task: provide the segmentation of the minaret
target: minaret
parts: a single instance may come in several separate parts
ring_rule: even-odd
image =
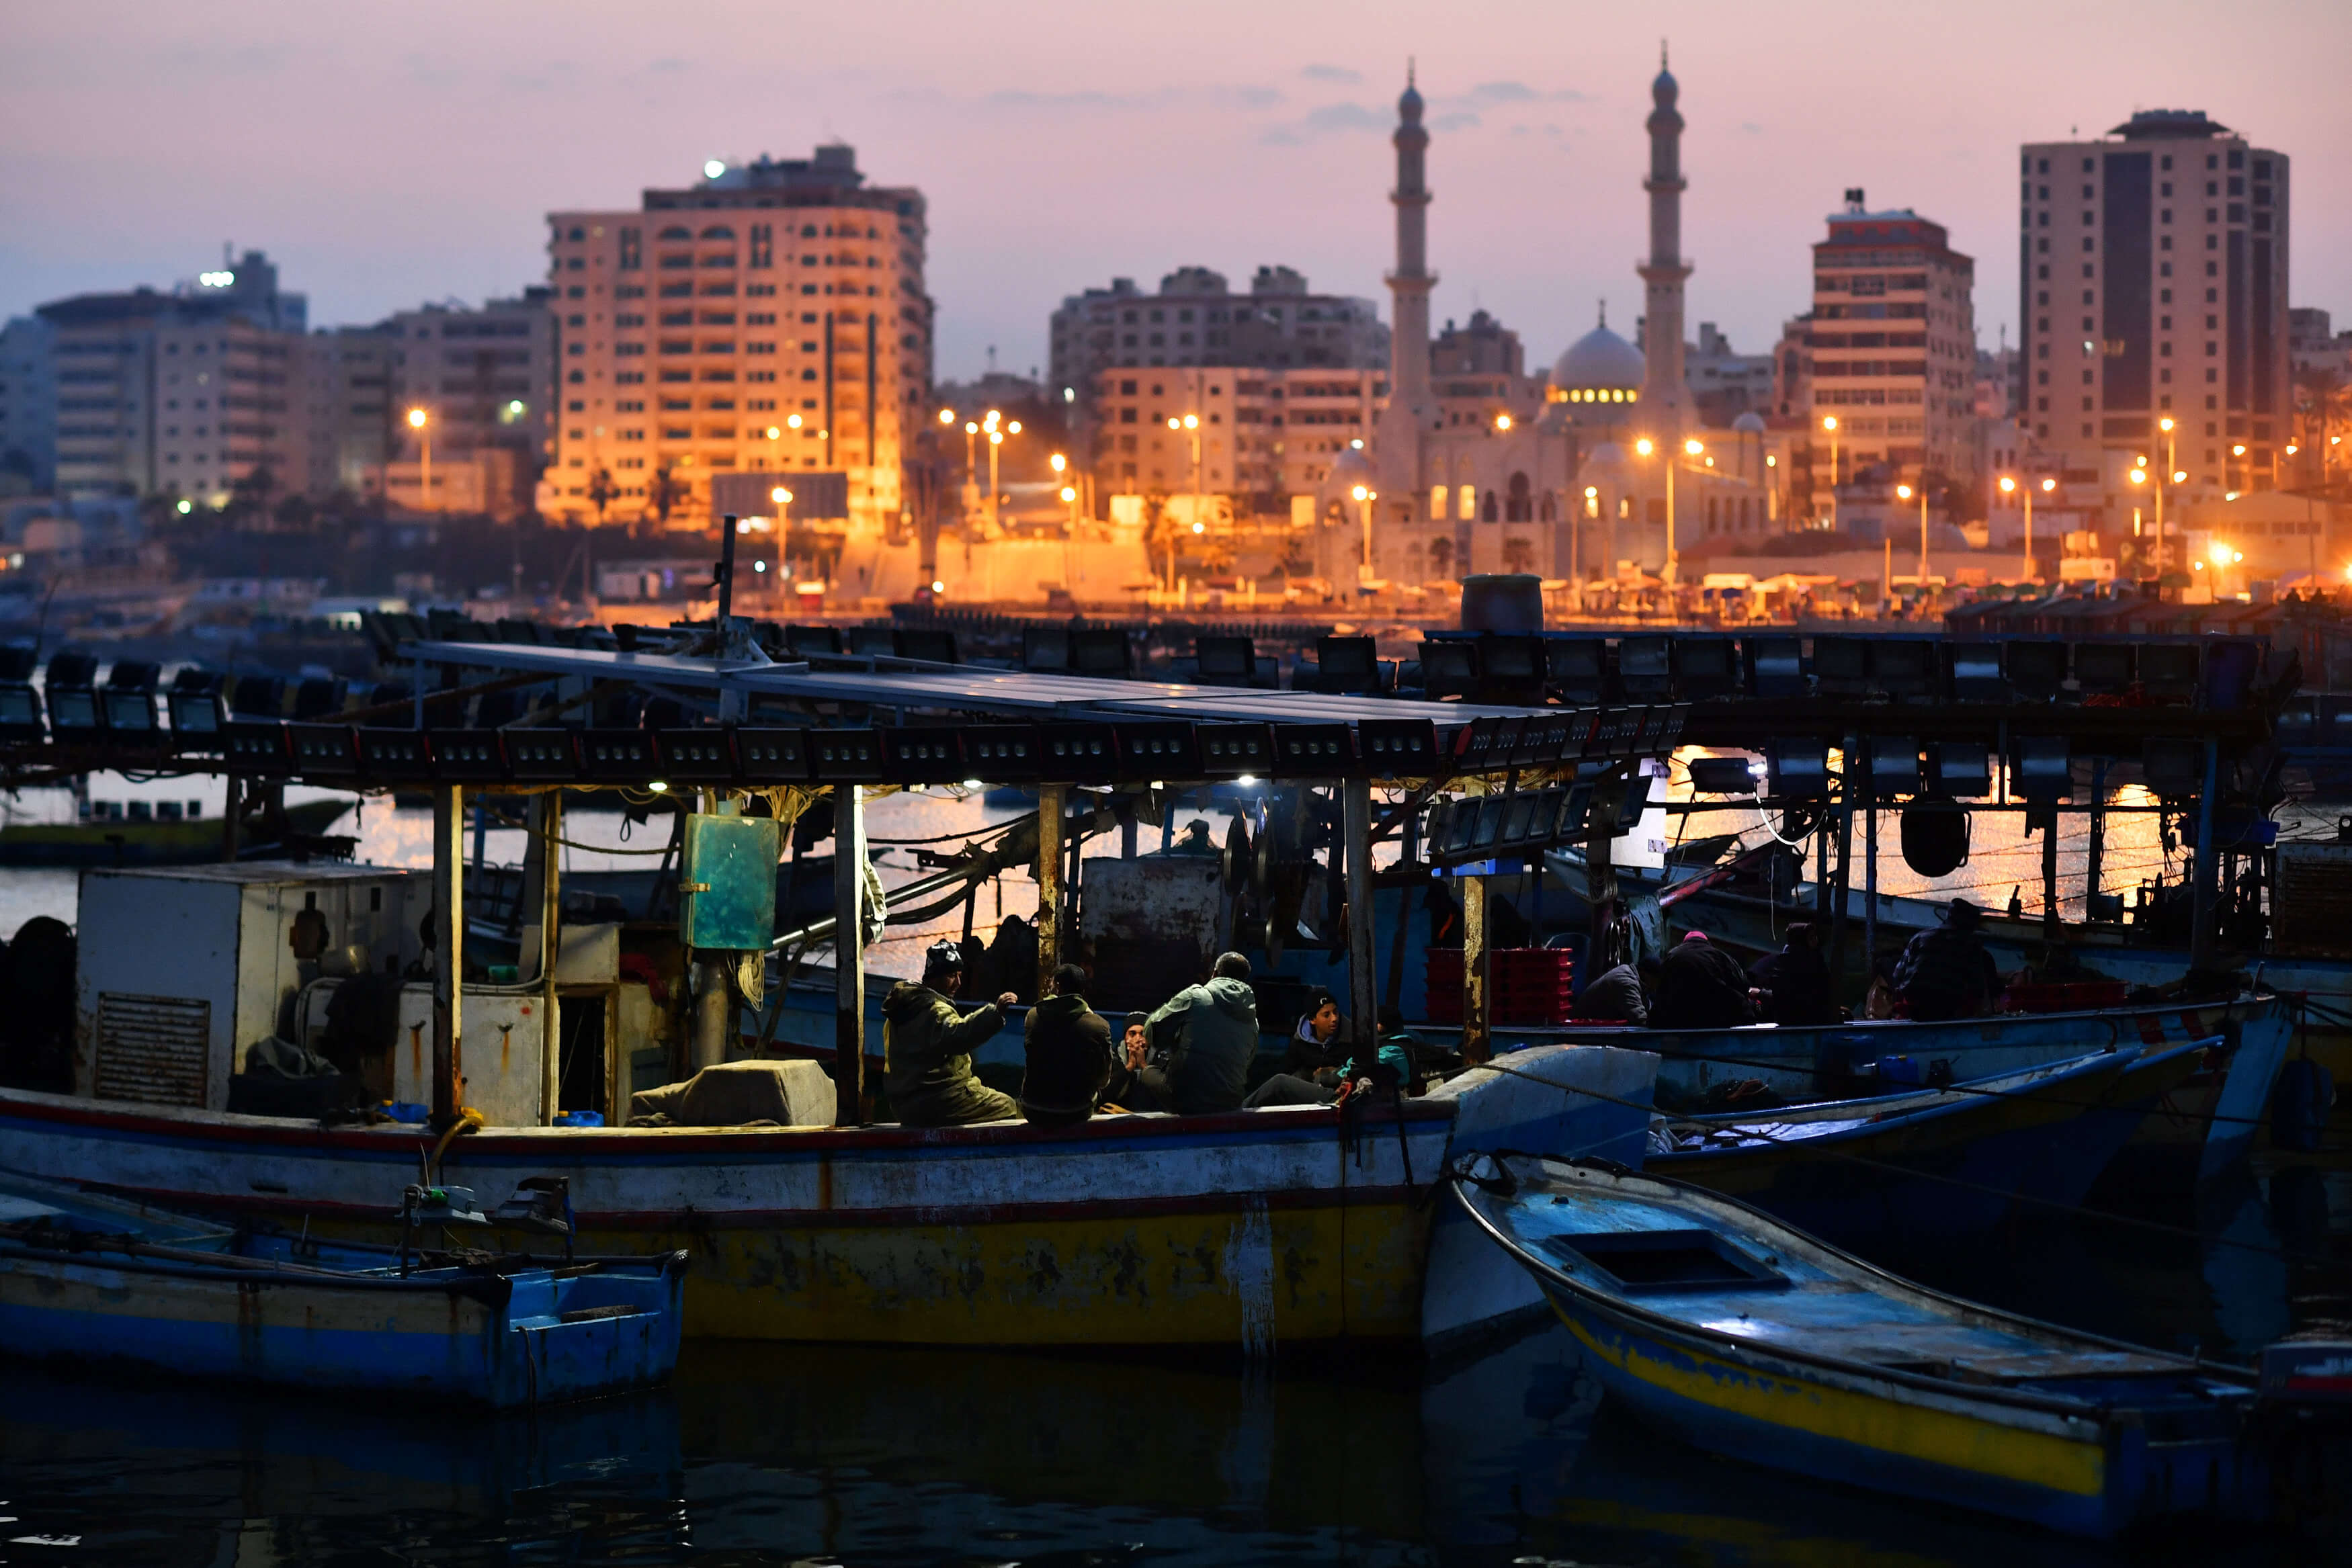
[[[1646,372],[1640,401],[1648,409],[1644,421],[1661,441],[1677,439],[1688,418],[1689,397],[1685,372],[1684,284],[1693,269],[1679,254],[1679,200],[1686,183],[1680,172],[1678,141],[1685,124],[1675,107],[1679,87],[1666,68],[1665,47],[1662,43],[1660,71],[1653,84],[1654,111],[1646,121],[1651,141],[1651,168],[1644,184],[1650,197],[1650,257],[1637,271],[1646,285],[1645,356]]]
[[[1387,279],[1392,294],[1391,407],[1412,412],[1418,430],[1427,430],[1430,420],[1429,295],[1435,280],[1426,268],[1426,209],[1431,199],[1425,184],[1423,161],[1430,136],[1421,123],[1424,105],[1409,66],[1408,85],[1398,103],[1400,124],[1391,140],[1396,152],[1396,184],[1391,197],[1396,212],[1396,265]]]

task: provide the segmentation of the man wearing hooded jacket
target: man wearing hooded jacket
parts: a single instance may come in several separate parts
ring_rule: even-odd
[[[1210,980],[1184,988],[1152,1012],[1146,1023],[1150,1051],[1162,1063],[1117,1071],[1104,1099],[1129,1109],[1166,1110],[1186,1116],[1242,1109],[1251,1063],[1257,1051],[1259,1030],[1247,957],[1229,951],[1216,959]]]
[[[927,950],[923,982],[898,981],[884,1000],[886,1082],[892,1107],[903,1125],[946,1126],[1018,1118],[1021,1110],[1012,1098],[980,1082],[973,1073],[971,1052],[1002,1028],[1002,1009],[1018,999],[1010,992],[965,1014],[951,1000],[961,987],[963,963],[959,946],[942,940]]]

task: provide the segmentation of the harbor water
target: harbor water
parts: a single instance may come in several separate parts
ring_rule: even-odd
[[[1853,1492],[1727,1463],[1644,1430],[1603,1399],[1564,1329],[1538,1323],[1505,1342],[1432,1364],[1410,1355],[1213,1360],[689,1343],[675,1388],[525,1417],[494,1418],[5,1365],[0,1376],[0,1563],[236,1565],[382,1563],[1053,1564],[1168,1563],[1766,1564],[2313,1563],[2352,1556],[2352,1482],[2337,1515],[2265,1533],[2180,1531],[2094,1549],[1965,1514]],[[2352,1164],[2340,1129],[2316,1155],[2269,1159],[2193,1197],[2109,1197],[2105,1213],[2033,1218],[1963,1249],[1925,1235],[1877,1260],[1953,1291],[2154,1345],[2239,1361],[2297,1325],[2352,1318]],[[1019,815],[1020,804],[933,793],[877,800],[869,818],[886,886],[916,876],[915,843]],[[2037,911],[2041,847],[1987,813],[1970,862],[1948,884],[1998,905],[2014,884]],[[667,839],[665,823],[583,810],[565,824],[567,870],[643,867]],[[429,813],[371,800],[334,831],[357,833],[362,859],[419,867],[429,861]],[[2106,841],[2110,892],[2179,862],[2150,814],[2115,817]],[[76,873],[0,872],[0,932],[37,914],[73,919]],[[877,971],[910,973],[934,934],[961,927],[961,913],[918,932],[893,928],[872,955]],[[1035,909],[1034,883],[1014,873],[980,896],[975,932]],[[1882,886],[1914,893],[1890,817],[1882,825]],[[2061,870],[2078,914],[2083,831],[2068,820]],[[2332,831],[2335,809],[2317,801],[2293,808],[2288,834]],[[482,847],[490,864],[520,862],[521,833],[488,826]],[[1768,830],[1751,808],[1688,832]]]
[[[471,1563],[958,1564],[1763,1564],[2321,1563],[2352,1551],[2352,1519],[2263,1534],[2182,1531],[2098,1548],[1720,1461],[1649,1433],[1601,1399],[1564,1329],[1541,1327],[1483,1353],[1427,1365],[1413,1360],[1217,1364],[982,1352],[689,1343],[676,1387],[660,1394],[499,1420],[9,1369],[0,1431],[0,1563],[165,1565]],[[2023,1228],[1963,1257],[1935,1248],[1906,1262],[1930,1280],[2063,1321],[2218,1356],[2242,1355],[2331,1296],[2341,1312],[2352,1245],[2352,1178],[2339,1155],[2330,1166],[2272,1168],[2133,1228],[2086,1219]]]

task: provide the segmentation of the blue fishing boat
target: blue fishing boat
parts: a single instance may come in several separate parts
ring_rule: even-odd
[[[1577,1340],[1602,1387],[1644,1418],[1699,1448],[1766,1467],[2000,1515],[2076,1535],[2107,1537],[2137,1521],[2186,1513],[2245,1520],[2265,1512],[2269,1482],[2261,1402],[2254,1375],[2066,1330],[1935,1292],[1872,1267],[1727,1197],[1608,1164],[1512,1157],[1480,1157],[1457,1167],[1452,1194],[1475,1221],[1531,1275]]]
[[[1954,1233],[1991,1228],[2022,1206],[2047,1207],[2078,1205],[2163,1097],[2181,1088],[2221,1042],[2212,1039],[2150,1051],[2131,1045],[1950,1086],[1869,1098],[1712,1114],[1660,1116],[1654,1121],[1645,1169],[1741,1199],[1800,1228],[1842,1244],[1864,1244],[1888,1234]]]
[[[355,1391],[510,1409],[607,1394],[663,1383],[677,1364],[686,1254],[555,1261],[314,1243],[300,1237],[224,1228],[63,1185],[0,1176],[0,1347],[26,1358],[125,1364],[171,1374],[321,1390]],[[430,1188],[409,1218],[437,1231],[443,1223],[483,1222],[464,1188]],[[540,1218],[543,1230],[562,1223],[530,1194],[511,1218]]]

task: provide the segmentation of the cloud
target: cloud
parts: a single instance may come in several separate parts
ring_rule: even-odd
[[[1481,124],[1481,116],[1475,112],[1465,110],[1458,110],[1440,115],[1429,123],[1433,131],[1446,131],[1476,127]]]
[[[1355,103],[1339,103],[1316,108],[1298,120],[1270,126],[1261,136],[1262,142],[1272,145],[1298,145],[1326,134],[1385,131],[1393,124],[1392,114]]]
[[[1303,68],[1299,74],[1307,79],[1347,85],[1360,84],[1363,79],[1361,72],[1347,68],[1325,64],[1311,64]]]
[[[1507,104],[1586,101],[1588,95],[1574,89],[1538,89],[1516,80],[1497,80],[1476,84],[1461,94],[1441,96],[1434,101],[1471,110]]]
[[[1262,111],[1277,108],[1284,100],[1282,90],[1266,85],[1229,84],[1200,88],[1169,88],[1143,93],[1124,93],[1088,89],[1063,92],[1045,92],[1024,89],[1007,89],[987,94],[981,101],[991,109],[1048,112],[1129,112],[1202,103],[1221,108]]]

